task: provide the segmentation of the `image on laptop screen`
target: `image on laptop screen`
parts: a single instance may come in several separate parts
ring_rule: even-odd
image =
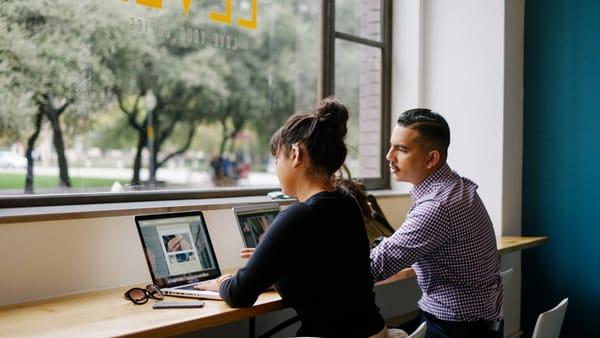
[[[279,205],[276,203],[269,203],[265,204],[261,204],[232,208],[239,227],[246,247],[251,248],[256,247],[264,235],[270,225],[279,213]]]
[[[135,219],[153,281],[160,287],[170,287],[197,282],[218,277],[220,273],[215,255],[202,213],[198,212],[174,213],[170,214],[137,216]]]

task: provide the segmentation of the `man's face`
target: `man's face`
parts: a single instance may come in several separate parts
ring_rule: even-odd
[[[390,141],[390,149],[385,157],[389,161],[390,171],[396,181],[407,182],[415,185],[423,181],[429,174],[428,164],[429,152],[422,143],[418,142],[419,132],[413,129],[398,125],[394,129]]]

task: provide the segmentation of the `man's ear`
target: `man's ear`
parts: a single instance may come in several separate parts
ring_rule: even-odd
[[[292,165],[293,167],[297,167],[301,163],[303,155],[302,152],[302,147],[300,147],[299,143],[294,143],[293,145],[292,143],[291,159]]]
[[[427,169],[430,169],[434,167],[439,163],[441,159],[441,155],[439,151],[437,150],[432,150],[430,151],[429,152],[427,162],[427,166],[426,164]]]

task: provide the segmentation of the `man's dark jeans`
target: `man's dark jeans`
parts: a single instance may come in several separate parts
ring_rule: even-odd
[[[409,333],[413,332],[419,324],[426,320],[427,323],[427,332],[425,338],[503,338],[503,319],[499,322],[453,322],[443,321],[438,319],[432,315],[421,311],[419,316],[415,319],[399,327]]]

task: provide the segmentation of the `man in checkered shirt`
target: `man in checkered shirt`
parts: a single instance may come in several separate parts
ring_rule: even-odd
[[[419,321],[428,321],[427,337],[503,337],[503,322],[502,318],[503,290],[499,273],[499,260],[493,227],[488,214],[476,190],[476,184],[452,171],[446,162],[450,136],[449,126],[443,117],[427,109],[412,109],[401,114],[391,137],[391,147],[386,157],[395,180],[414,184],[410,193],[413,202],[405,221],[391,237],[385,239],[371,251],[371,272],[375,281],[386,280],[406,267],[412,267],[416,273],[418,282],[423,294],[418,303],[421,310]]]

